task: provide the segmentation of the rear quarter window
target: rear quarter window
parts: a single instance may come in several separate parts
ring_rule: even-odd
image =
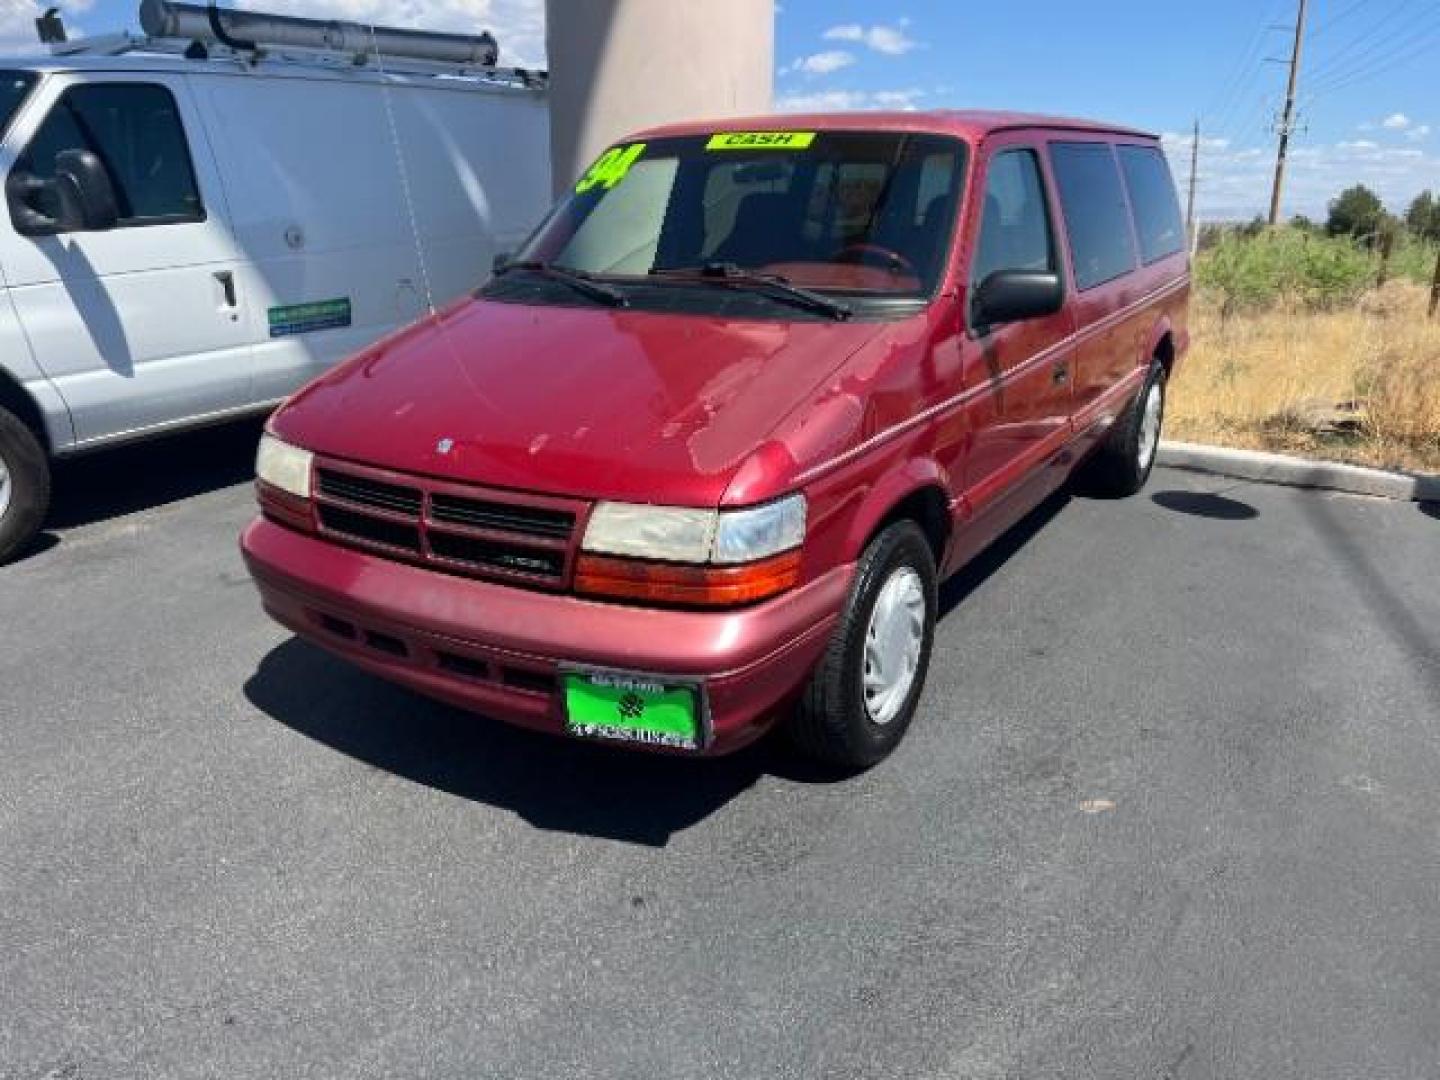
[[[1149,264],[1180,251],[1184,248],[1184,228],[1172,177],[1167,162],[1157,147],[1127,145],[1118,147],[1118,155],[1129,195],[1143,262]]]
[[[1105,283],[1136,269],[1136,258],[1131,221],[1124,188],[1114,152],[1108,143],[1057,143],[1050,144],[1050,152],[1072,254],[1077,289],[1084,290]]]

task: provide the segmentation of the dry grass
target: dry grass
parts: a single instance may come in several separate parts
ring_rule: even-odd
[[[1192,309],[1192,349],[1175,380],[1167,422],[1169,437],[1182,440],[1295,453],[1391,468],[1440,473],[1440,320],[1426,319],[1427,289],[1397,280],[1345,310],[1314,311],[1297,304],[1280,304],[1272,310],[1221,317],[1219,301],[1202,293]]]

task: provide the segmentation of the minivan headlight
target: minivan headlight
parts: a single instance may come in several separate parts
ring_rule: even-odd
[[[799,547],[805,538],[805,501],[803,495],[796,494],[765,505],[737,510],[718,511],[605,502],[597,503],[591,514],[581,548],[588,552],[672,562],[732,565],[750,562]]]
[[[311,494],[311,472],[313,460],[313,453],[286,443],[268,433],[262,435],[257,453],[256,474],[259,480],[285,492],[303,499],[308,499]]]
[[[584,595],[665,605],[704,608],[732,607],[768,599],[796,586],[800,580],[806,514],[804,497],[796,494],[766,505],[727,512],[613,503],[597,503],[587,526],[575,574],[575,589]]]
[[[715,531],[715,511],[606,502],[599,502],[592,510],[582,544],[583,549],[590,552],[674,562],[701,563],[707,561]]]

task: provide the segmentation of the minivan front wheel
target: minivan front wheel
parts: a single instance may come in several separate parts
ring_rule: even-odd
[[[0,565],[7,561],[29,543],[42,525],[48,507],[50,492],[50,475],[45,453],[35,436],[25,424],[4,409],[0,409]]]
[[[847,601],[828,648],[790,722],[791,739],[809,756],[844,769],[865,769],[878,763],[900,743],[914,715],[923,687],[933,643],[937,603],[936,568],[930,545],[919,526],[904,520],[886,528],[870,543],[860,560]]]
[[[1119,498],[1134,495],[1144,487],[1154,466],[1158,453],[1165,413],[1167,382],[1165,367],[1157,360],[1152,366],[1140,391],[1122,416],[1117,420],[1100,448],[1087,466],[1085,479],[1097,495]]]

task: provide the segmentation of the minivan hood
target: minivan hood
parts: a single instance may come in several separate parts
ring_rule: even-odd
[[[789,414],[806,405],[826,378],[878,333],[884,323],[758,320],[471,300],[452,307],[372,346],[302,390],[275,416],[271,427],[281,438],[320,453],[371,465],[447,479],[553,494],[675,505],[718,505],[736,472]]]

